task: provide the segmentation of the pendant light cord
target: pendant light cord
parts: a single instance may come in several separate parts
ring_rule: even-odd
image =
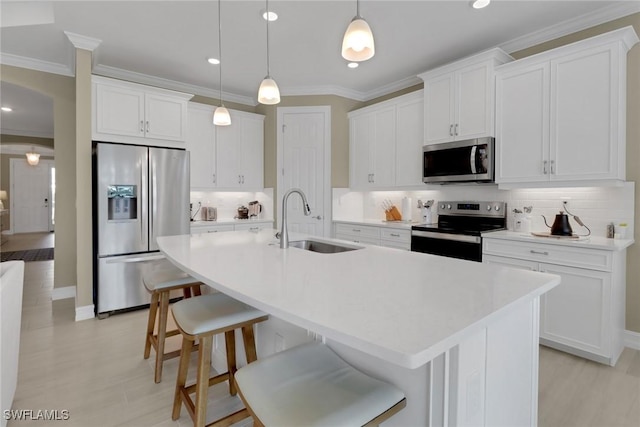
[[[359,0],[356,0],[356,18],[361,18],[360,13],[359,4]]]
[[[222,94],[222,59],[221,26],[221,4],[222,0],[218,0],[218,33],[219,39],[218,37],[219,53],[220,58],[219,77],[219,93],[220,103],[223,107]]]
[[[269,10],[269,0],[266,0],[266,10],[267,20],[266,18],[267,24],[266,34],[267,52],[267,76],[270,76],[270,70],[269,49],[269,23],[270,19]]]

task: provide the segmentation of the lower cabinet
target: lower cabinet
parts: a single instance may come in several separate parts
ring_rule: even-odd
[[[212,233],[228,231],[234,231],[245,230],[257,232],[263,229],[269,228],[273,228],[273,222],[269,221],[259,222],[255,221],[244,223],[226,224],[204,225],[194,226],[190,229],[192,234],[203,233]]]
[[[410,251],[411,242],[411,233],[410,229],[405,229],[354,224],[352,223],[335,223],[335,238],[353,242],[393,248]]]
[[[625,267],[626,251],[608,251],[600,249],[579,248],[483,238],[483,263],[495,264],[558,275],[562,283],[541,297],[540,311],[540,343],[548,346],[596,361],[614,366],[623,349],[624,318],[625,308]],[[600,259],[602,263],[595,262],[589,267],[573,266],[581,254],[583,259]]]

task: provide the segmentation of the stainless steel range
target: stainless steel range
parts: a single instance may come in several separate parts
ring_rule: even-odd
[[[438,222],[433,224],[412,225],[411,250],[413,251],[482,262],[482,240],[481,233],[506,229],[506,202],[452,201],[445,201],[438,204]]]

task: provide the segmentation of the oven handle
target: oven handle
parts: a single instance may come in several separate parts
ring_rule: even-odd
[[[463,242],[474,243],[481,244],[481,237],[477,236],[473,236],[456,234],[445,233],[424,231],[412,230],[412,237],[424,237],[436,239],[458,241]]]
[[[470,163],[471,173],[475,175],[476,173],[477,175],[476,164],[476,157],[477,145],[473,145],[470,156]]]

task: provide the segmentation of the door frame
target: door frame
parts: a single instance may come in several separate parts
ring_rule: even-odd
[[[10,185],[12,197],[10,200],[10,234],[15,234],[15,215],[13,214],[15,211],[15,197],[12,196],[15,192],[15,177],[14,179],[15,166],[17,162],[26,163],[26,159],[20,158],[10,158]],[[47,219],[48,217],[48,232],[54,231],[52,216],[53,203],[51,187],[51,168],[55,166],[55,159],[40,159],[38,163],[43,163],[47,165],[48,171],[48,179],[47,192],[49,201]]]
[[[281,221],[282,213],[278,211],[278,206],[281,206],[281,200],[284,195],[282,179],[285,164],[284,166],[283,134],[282,130],[284,115],[288,113],[319,113],[324,114],[325,119],[324,136],[324,180],[323,184],[324,190],[324,208],[322,213],[323,221],[324,237],[331,237],[332,208],[331,166],[331,106],[324,106],[290,107],[277,107],[277,114],[276,132],[277,138],[277,167],[276,171],[277,177],[277,187],[275,211],[277,214],[277,227],[281,228]]]

